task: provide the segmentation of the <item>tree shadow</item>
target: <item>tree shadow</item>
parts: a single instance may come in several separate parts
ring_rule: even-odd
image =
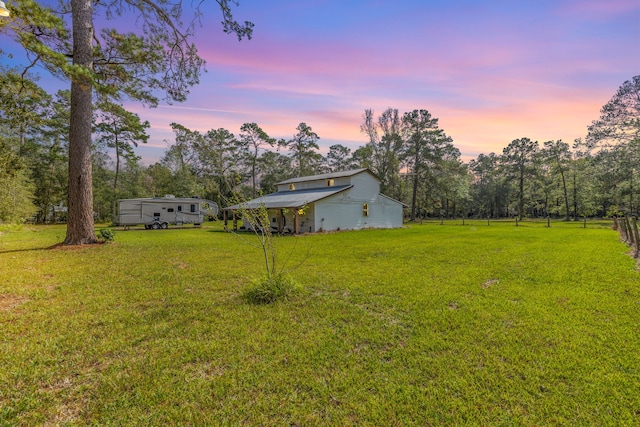
[[[14,253],[29,252],[39,251],[54,250],[78,250],[87,248],[91,248],[103,246],[106,243],[102,242],[97,242],[97,243],[78,245],[66,245],[62,243],[58,243],[50,246],[29,248],[18,249],[0,250],[0,254]]]

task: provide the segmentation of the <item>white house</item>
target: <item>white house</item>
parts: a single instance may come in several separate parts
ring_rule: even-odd
[[[279,232],[298,233],[338,230],[354,230],[366,228],[397,228],[402,226],[403,216],[403,207],[402,203],[380,193],[380,179],[367,168],[288,179],[278,183],[276,192],[243,203],[230,206],[224,209],[225,228],[228,223],[229,212],[247,209],[254,209],[264,206],[268,211],[272,230]]]

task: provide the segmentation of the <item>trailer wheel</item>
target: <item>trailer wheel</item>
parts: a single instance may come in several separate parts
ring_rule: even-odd
[[[152,229],[156,230],[160,229],[160,224],[156,222],[154,222],[151,226]]]
[[[151,227],[147,224],[145,224],[144,227],[145,230],[147,230]]]
[[[161,226],[162,229],[167,229],[168,227],[168,223],[162,223]]]

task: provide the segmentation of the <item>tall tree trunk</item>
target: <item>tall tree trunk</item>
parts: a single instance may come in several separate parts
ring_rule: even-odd
[[[570,212],[568,194],[565,176],[564,171],[560,169],[563,187],[564,198],[565,204],[565,221],[569,221],[570,219]]]
[[[69,139],[69,176],[68,219],[67,232],[64,244],[70,245],[95,243],[97,241],[94,230],[93,209],[91,149],[92,113],[92,88],[90,80],[86,76],[76,75],[72,77],[71,88],[70,122]],[[93,24],[92,19],[92,0],[71,0],[73,36],[73,63],[91,70],[93,66],[92,57]]]
[[[574,216],[574,220],[577,220],[578,216],[578,212],[577,187],[577,173],[575,169],[575,165],[574,164],[573,177],[573,200]]]
[[[414,167],[413,187],[412,192],[412,196],[411,213],[410,220],[415,222],[416,216],[417,191],[419,182],[418,172],[417,167]]]
[[[115,146],[116,162],[114,180],[113,189],[112,212],[112,219],[115,223],[117,216],[116,210],[118,194],[117,188],[120,168],[120,154],[118,136],[116,133],[115,138]]]
[[[634,200],[633,196],[634,190],[633,173],[633,169],[632,167],[630,174],[630,184],[629,182],[630,187],[629,204],[629,208],[630,216],[634,216]]]
[[[519,214],[519,219],[522,221],[524,217],[524,168],[521,168],[520,172],[519,181],[519,198],[518,202]]]
[[[119,144],[117,135],[116,136],[115,143],[116,151],[115,149],[116,159],[115,171],[113,188],[114,198],[117,194],[117,187],[120,169],[120,155]]]

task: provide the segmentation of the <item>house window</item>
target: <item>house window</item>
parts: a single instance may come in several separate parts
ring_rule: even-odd
[[[291,191],[295,190],[295,184],[291,183],[290,185],[289,183],[289,190]]]
[[[334,179],[327,179],[327,186],[330,187],[334,186]]]
[[[367,203],[363,204],[363,216],[368,217],[369,215],[369,208]]]
[[[196,206],[195,204],[191,204],[190,207],[190,211],[191,213],[195,213],[196,211]]]

